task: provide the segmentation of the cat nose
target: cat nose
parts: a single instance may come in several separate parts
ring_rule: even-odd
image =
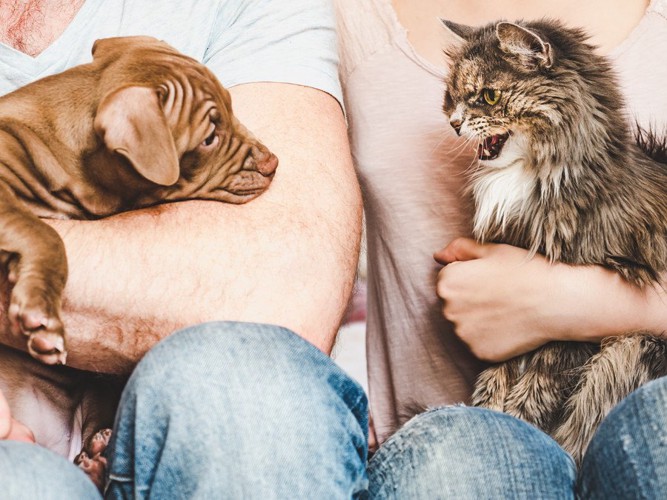
[[[459,137],[460,135],[460,131],[462,123],[462,122],[459,118],[453,117],[450,120],[450,124],[454,129]]]

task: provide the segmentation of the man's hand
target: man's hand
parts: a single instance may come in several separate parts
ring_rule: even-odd
[[[35,439],[33,434],[28,427],[12,418],[8,404],[1,391],[0,392],[0,440],[11,440],[31,443],[35,443]]]
[[[622,334],[641,329],[661,333],[667,329],[667,303],[664,292],[658,289],[642,291],[626,283],[615,273],[598,266],[571,266],[560,263],[549,263],[543,256],[530,257],[526,250],[506,245],[477,243],[473,240],[460,238],[454,241],[434,256],[437,261],[445,265],[438,275],[437,293],[444,300],[443,313],[455,326],[456,333],[479,359],[493,362],[502,361],[532,350],[552,340],[598,341],[606,336]]]

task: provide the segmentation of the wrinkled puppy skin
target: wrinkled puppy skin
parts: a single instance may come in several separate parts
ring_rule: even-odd
[[[121,37],[98,40],[94,45],[92,62],[32,83],[0,98],[0,264],[5,264],[12,287],[8,315],[13,334],[25,338],[29,354],[46,364],[65,364],[67,355],[66,337],[60,315],[61,300],[67,277],[67,262],[64,245],[58,234],[39,218],[96,219],[165,202],[199,199],[241,204],[252,200],[269,188],[279,160],[233,116],[230,95],[205,66],[151,37]],[[89,449],[79,461],[92,474],[102,462]],[[1,375],[7,378],[20,376],[3,371]]]

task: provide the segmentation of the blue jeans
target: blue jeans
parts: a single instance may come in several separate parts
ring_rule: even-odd
[[[572,461],[551,439],[533,427],[503,414],[475,408],[449,407],[433,410],[414,418],[381,447],[366,465],[367,405],[363,390],[320,351],[287,330],[273,326],[235,323],[211,323],[179,331],[153,348],[137,367],[123,394],[109,451],[110,475],[106,498],[290,498],[298,499],[375,498],[418,499],[457,498],[574,498],[658,498],[667,497],[667,381],[655,381],[632,394],[609,415],[596,434],[577,477]],[[0,497],[11,499],[100,499],[93,485],[74,465],[38,446],[0,441]]]
[[[414,418],[388,440],[371,459],[368,467],[370,498],[393,499],[565,499],[572,498],[595,499],[667,499],[667,377],[648,383],[626,398],[605,419],[594,436],[578,473],[571,458],[548,436],[529,424],[504,414],[484,409],[459,406],[445,407],[429,411]]]
[[[290,331],[275,326],[241,323],[210,323],[179,331],[156,345],[137,366],[124,391],[108,451],[109,479],[104,498],[209,499],[280,499],[287,498],[348,499],[367,494],[367,400],[362,388],[320,351]],[[74,465],[38,446],[0,441],[0,499],[100,499],[93,485]]]

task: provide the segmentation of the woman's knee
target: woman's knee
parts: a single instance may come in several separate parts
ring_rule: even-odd
[[[557,495],[562,498],[572,497],[575,473],[572,461],[553,440],[535,428],[508,415],[479,408],[452,406],[429,411],[412,419],[383,445],[372,459],[369,468],[370,492],[378,498],[429,498],[482,497],[542,498]]]
[[[600,425],[589,446],[582,463],[579,485],[582,496],[589,498],[608,498],[609,493],[618,498],[624,498],[624,492],[631,496],[640,496],[645,495],[649,498],[661,498],[667,496],[667,454],[664,447],[667,442],[667,378],[662,378],[648,383],[632,393],[615,407]]]

